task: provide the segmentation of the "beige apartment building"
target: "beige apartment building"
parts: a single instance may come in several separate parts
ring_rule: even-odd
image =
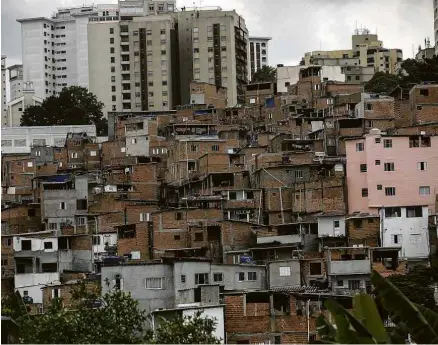
[[[175,104],[179,104],[178,93],[178,83],[173,81],[178,78],[177,63],[176,25],[174,15],[165,13],[169,8],[173,13],[174,7],[166,3],[167,7],[158,7],[158,1],[124,1],[119,3],[120,16],[104,16],[105,19],[91,20],[88,26],[89,52],[90,91],[96,94],[99,100],[105,104],[105,114],[109,111],[126,111],[167,110],[172,109]],[[153,6],[157,11],[152,11]]]
[[[389,49],[383,47],[383,42],[378,39],[378,34],[371,34],[368,29],[357,29],[352,36],[352,45],[351,49],[328,51],[315,51],[306,53],[303,60],[305,66],[313,65],[330,66],[341,66],[342,71],[345,75],[345,81],[359,84],[368,82],[376,72],[384,72],[393,74],[397,72],[399,64],[403,59],[402,49]]]
[[[247,84],[248,76],[247,60],[248,38],[248,32],[244,19],[234,11],[223,11],[219,8],[211,9],[205,8],[193,10],[183,10],[178,13],[179,61],[180,68],[181,98],[182,104],[190,104],[190,85],[192,81],[204,82],[227,88],[228,106],[233,106],[240,102],[244,103],[244,94],[243,85]]]

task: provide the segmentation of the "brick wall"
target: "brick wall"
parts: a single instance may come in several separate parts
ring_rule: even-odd
[[[140,260],[144,261],[149,259],[149,245],[148,226],[148,222],[144,222],[135,224],[135,237],[133,238],[118,238],[117,245],[117,251],[119,255],[129,254],[134,251],[140,252]],[[120,226],[119,230],[123,228]]]
[[[2,226],[4,222],[9,230],[9,234],[17,234],[30,232],[34,232],[38,231],[43,230],[43,226],[41,223],[41,211],[39,205],[20,205],[18,206],[12,207],[2,210],[1,214]]]
[[[380,234],[380,220],[378,217],[372,218],[366,217],[368,218],[351,218],[346,221],[346,226],[348,242],[349,246],[360,244],[367,246],[373,247],[377,247]]]
[[[112,163],[113,159],[121,158],[126,157],[126,153],[122,152],[122,148],[126,148],[125,140],[124,139],[120,139],[120,140],[104,142],[102,144],[102,166],[106,166],[114,164]]]

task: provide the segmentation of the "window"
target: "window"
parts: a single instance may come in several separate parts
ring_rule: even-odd
[[[419,189],[419,194],[422,195],[430,195],[430,187],[428,186],[420,186]]]
[[[402,242],[402,235],[400,234],[396,234],[398,235],[392,235],[392,244],[401,244]]]
[[[7,266],[8,264],[8,258],[6,256],[2,256],[1,259],[1,265],[3,266]],[[26,290],[25,292],[27,292]]]
[[[334,224],[334,228],[339,228],[340,226],[340,221],[338,220],[334,220],[333,223]]]
[[[71,154],[71,158],[78,158],[78,156],[77,152],[72,152]]]
[[[145,289],[163,289],[163,282],[164,278],[146,278],[145,281]]]
[[[196,232],[195,235],[195,241],[203,241],[203,233],[201,232]]]
[[[384,171],[394,171],[394,163],[390,162],[392,163],[384,163]]]
[[[414,244],[414,245],[422,243],[421,242],[421,235],[419,234],[411,234],[409,239],[410,243],[410,244]]]
[[[114,44],[114,39],[112,36],[110,39],[110,44]]]
[[[377,190],[382,190],[382,185],[378,184],[380,185],[377,185]]]
[[[279,275],[282,276],[290,276],[291,274],[291,270],[289,266],[283,266],[285,267],[280,267],[279,270]]]
[[[175,241],[179,241],[181,237],[179,236],[181,235],[174,235],[174,239]]]
[[[116,77],[115,76],[111,76],[111,82],[115,82],[116,81]]]
[[[197,146],[199,145],[191,145],[191,152],[198,152],[199,147]]]
[[[360,172],[367,172],[367,165],[365,164],[360,164]]]
[[[417,169],[420,171],[426,171],[427,169],[427,162],[418,162],[417,165]]]
[[[384,148],[392,148],[392,139],[384,139]]]
[[[116,97],[114,94],[112,97],[112,101],[115,102],[116,101]]]
[[[212,145],[212,151],[219,151],[219,145]]]
[[[33,167],[33,162],[27,162],[27,167]]]
[[[5,238],[2,242],[5,247],[11,247],[12,245],[12,238]]]
[[[21,244],[22,246],[22,250],[31,250],[32,246],[31,245],[31,240],[22,240]]]
[[[388,218],[397,217],[401,217],[401,208],[399,207],[389,207],[385,208],[385,217]]]
[[[100,245],[101,243],[101,237],[99,236],[93,236],[93,245]]]
[[[295,178],[298,179],[303,178],[303,171],[301,170],[295,170]]]
[[[420,219],[423,215],[422,214],[422,207],[420,206],[413,206],[411,207],[406,207],[406,217],[409,218],[413,218],[420,217]]]
[[[362,227],[362,219],[359,219],[357,218],[353,220],[353,222],[355,229],[361,229]]]
[[[338,288],[339,287],[343,287],[344,283],[343,280],[338,280],[337,283]]]
[[[371,111],[373,110],[373,105],[369,103],[367,103],[366,106],[366,110]]]
[[[257,272],[248,272],[248,281],[256,281],[257,279]]]
[[[222,52],[226,51],[226,47],[221,47],[221,51],[224,51]]]
[[[395,192],[395,187],[385,187],[385,195],[388,196],[395,196],[396,190]]]
[[[322,266],[320,262],[316,262],[312,263],[311,261],[310,266],[310,275],[321,275],[322,273]]]
[[[204,284],[209,284],[209,274],[207,273],[199,273],[195,274],[195,284],[199,285]]]
[[[375,160],[375,164],[376,166],[380,166],[381,165],[381,161],[379,160]]]
[[[180,280],[182,284],[185,284],[186,282],[186,275],[181,275]]]
[[[57,288],[53,288],[55,289],[52,289],[52,298],[60,298],[61,296],[61,289]]]
[[[368,197],[368,188],[363,188],[362,191],[362,197]]]
[[[357,152],[364,151],[364,143],[356,143],[356,150]]]
[[[213,276],[213,282],[223,282],[223,273],[214,273]]]
[[[161,29],[160,32],[161,35],[165,35],[166,34],[166,30],[165,29]]]
[[[239,282],[243,282],[245,279],[245,273],[243,272],[238,272],[237,274],[237,278]]]
[[[182,220],[182,212],[176,212],[175,215],[175,220]]]
[[[60,202],[60,208],[61,210],[65,210],[66,208],[66,203],[64,202]]]
[[[109,32],[110,30],[110,34],[114,34],[114,28],[110,28]]]
[[[97,152],[93,150],[90,151],[90,156],[96,156],[97,154]]]
[[[425,96],[429,96],[429,90],[427,89],[420,89],[420,95]]]
[[[150,213],[141,213],[140,216],[140,222],[146,222],[150,221]]]
[[[45,251],[47,249],[53,249],[53,243],[51,242],[44,242],[44,247]]]
[[[361,281],[359,280],[350,280],[348,281],[349,285],[349,289],[352,290],[356,290],[360,288],[360,285]]]

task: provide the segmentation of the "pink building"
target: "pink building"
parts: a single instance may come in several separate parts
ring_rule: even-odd
[[[430,213],[435,214],[435,200],[438,189],[438,136],[429,137],[417,135],[413,136],[391,136],[381,135],[379,130],[374,129],[362,139],[347,140],[346,145],[347,168],[348,203],[349,213],[358,212],[366,212],[378,214],[378,208],[396,206],[428,206]]]
[[[379,129],[374,129],[363,138],[346,141],[347,171],[348,203],[348,213],[361,212],[380,215],[381,221],[380,237],[382,247],[400,247],[399,257],[418,262],[427,259],[429,252],[428,217],[436,212],[435,205],[436,196],[438,192],[438,136],[392,136],[382,135]]]

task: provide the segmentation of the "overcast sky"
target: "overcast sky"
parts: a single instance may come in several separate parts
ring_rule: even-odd
[[[297,64],[305,52],[315,50],[349,49],[351,45],[351,35],[356,27],[367,27],[373,33],[377,32],[385,47],[390,48],[402,48],[405,58],[412,57],[413,45],[416,52],[419,44],[424,45],[424,38],[429,36],[433,46],[433,0],[196,0],[195,5],[210,6],[219,5],[224,9],[230,10],[234,9],[243,16],[251,36],[271,36],[269,61],[270,65],[282,64],[287,65]],[[21,37],[20,24],[16,22],[17,18],[49,16],[59,7],[74,5],[91,4],[93,0],[1,0],[1,53],[7,56],[7,66],[21,62]],[[177,7],[193,7],[194,0],[177,0]],[[117,0],[94,0],[94,3],[117,3]]]

